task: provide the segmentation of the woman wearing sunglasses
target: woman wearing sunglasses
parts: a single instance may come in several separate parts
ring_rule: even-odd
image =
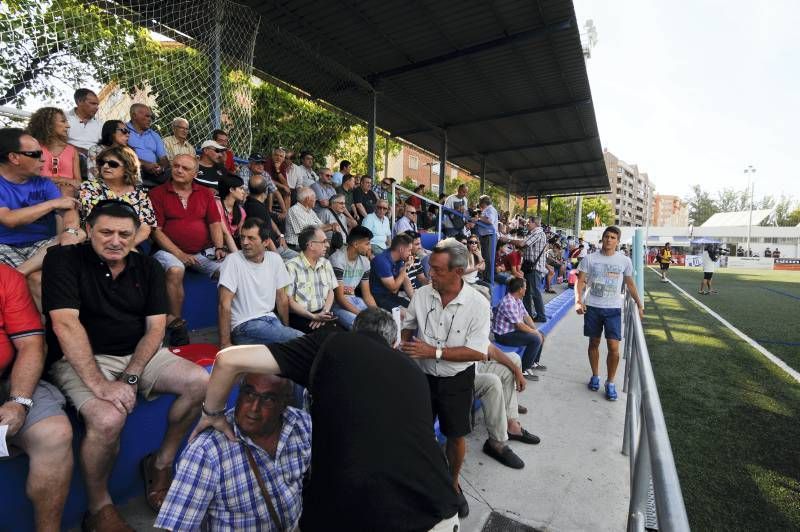
[[[108,120],[103,125],[101,132],[101,137],[96,145],[89,148],[87,155],[87,166],[88,174],[90,179],[95,179],[100,177],[100,170],[97,166],[97,156],[104,150],[111,147],[127,147],[130,133],[125,123],[119,120]]]
[[[485,261],[481,255],[479,239],[475,236],[471,236],[465,240],[460,240],[467,246],[468,254],[468,264],[462,279],[469,284],[487,298],[491,303],[491,295],[488,284],[478,278],[479,272],[483,272],[486,266]]]
[[[152,204],[139,179],[139,164],[137,156],[133,150],[124,146],[113,146],[100,152],[96,160],[98,178],[85,181],[81,184],[80,189],[81,217],[85,219],[97,203],[103,200],[114,199],[123,201],[131,205],[139,216],[141,224],[134,239],[133,245],[137,246],[148,238],[152,229],[156,224],[156,219]]]
[[[81,178],[79,154],[76,148],[68,143],[68,132],[70,127],[65,114],[62,110],[54,107],[44,107],[31,114],[27,129],[28,133],[39,141],[43,154],[44,164],[41,171],[41,175],[49,178],[57,184],[63,194],[73,197],[77,196]]]

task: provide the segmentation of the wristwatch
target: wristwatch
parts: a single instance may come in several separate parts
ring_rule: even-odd
[[[14,402],[23,406],[26,410],[26,414],[29,413],[34,404],[33,399],[20,396],[10,396],[8,400],[10,402]]]
[[[64,232],[71,234],[76,237],[79,236],[79,232],[77,228],[69,227],[65,229]]]
[[[438,347],[437,347],[435,352],[435,356],[436,360],[441,360],[443,356],[443,349]]]
[[[139,380],[139,376],[134,374],[129,374],[124,372],[120,375],[118,380],[120,380],[128,384],[133,386],[138,385]]]

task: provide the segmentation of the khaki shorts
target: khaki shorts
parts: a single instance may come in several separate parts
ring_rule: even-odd
[[[50,372],[51,379],[63,392],[79,412],[86,402],[95,397],[71,365],[63,358],[52,365]],[[148,401],[155,400],[158,396],[153,389],[159,378],[172,364],[181,359],[166,348],[161,348],[154,355],[145,367],[139,378],[138,391]],[[113,381],[126,369],[133,355],[120,356],[102,355],[95,355],[96,364],[106,378]]]

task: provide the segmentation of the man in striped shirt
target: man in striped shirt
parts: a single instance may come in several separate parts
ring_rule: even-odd
[[[225,416],[232,425],[236,441],[231,441],[221,432],[212,430],[201,433],[184,451],[168,494],[155,523],[156,528],[175,530],[281,531],[294,529],[302,512],[302,481],[311,461],[311,421],[308,413],[288,406],[292,389],[291,381],[270,375],[248,374],[244,378],[234,410],[204,413],[212,418]],[[259,475],[263,482],[274,510],[275,521],[259,486]],[[253,470],[248,454],[251,454],[258,472]]]
[[[527,224],[528,234],[523,243],[523,271],[527,285],[527,291],[523,300],[525,308],[536,322],[546,322],[545,308],[542,294],[540,289],[542,281],[547,273],[545,251],[547,244],[547,238],[541,226],[541,217],[531,217]]]
[[[308,187],[301,187],[297,189],[297,203],[289,208],[286,224],[286,228],[285,239],[289,247],[298,251],[298,235],[305,228],[309,226],[318,226],[323,232],[328,231],[333,231],[338,229],[338,223],[323,224],[316,213],[313,208],[316,202],[316,195],[312,189]]]
[[[337,322],[337,318],[332,312],[335,290],[339,285],[330,262],[325,256],[330,245],[322,229],[314,226],[303,228],[298,237],[300,255],[286,262],[286,267],[291,279],[290,284],[286,287],[290,307],[289,325],[293,328],[308,333],[324,326],[334,326]]]

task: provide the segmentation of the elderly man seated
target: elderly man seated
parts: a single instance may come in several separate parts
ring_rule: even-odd
[[[408,276],[407,269],[408,265],[406,261],[412,250],[412,238],[405,234],[400,234],[393,238],[389,249],[374,257],[371,262],[370,281],[370,290],[378,306],[389,311],[398,306],[403,307],[408,307],[408,300],[397,294],[402,289],[410,298],[414,293],[414,289]]]
[[[329,206],[329,201],[333,196],[337,194],[336,189],[332,182],[332,173],[330,169],[326,168],[321,168],[319,172],[319,181],[314,182],[311,186],[315,193],[316,197],[316,201],[315,210],[318,215]]]
[[[389,203],[382,199],[378,201],[374,212],[367,215],[362,221],[362,225],[370,230],[373,234],[373,238],[371,242],[371,247],[373,256],[379,255],[388,248],[391,240],[391,227],[388,215]]]
[[[333,310],[343,327],[349,330],[359,313],[369,307],[375,307],[376,303],[370,291],[369,283],[370,271],[370,261],[368,257],[370,248],[371,231],[361,226],[356,226],[347,237],[347,246],[333,253],[330,258],[334,273],[339,283],[335,290],[335,302]],[[360,289],[361,296],[356,295],[356,289]]]
[[[189,344],[187,324],[181,317],[184,298],[183,281],[186,267],[190,267],[215,278],[226,252],[220,214],[215,202],[213,191],[209,188],[199,185],[194,179],[197,174],[198,163],[194,157],[179,154],[173,161],[170,181],[153,189],[150,196],[157,219],[157,226],[152,235],[158,250],[153,256],[163,267],[166,272],[166,278],[169,309],[167,330],[170,334],[169,342],[172,347]]]
[[[188,141],[189,129],[189,122],[184,118],[178,117],[172,120],[171,127],[174,134],[162,139],[166,150],[168,160],[171,162],[176,156],[181,154],[195,156],[195,147]]]
[[[192,441],[182,455],[175,478],[155,523],[156,528],[173,531],[196,530],[260,530],[271,531],[294,530],[302,511],[303,478],[311,463],[311,420],[308,413],[289,406],[292,390],[292,381],[275,376],[260,374],[246,374],[242,380],[235,409],[206,412],[207,416],[225,418],[232,426],[236,440],[231,441],[221,431],[204,431]]]
[[[322,231],[335,231],[338,224],[329,223],[323,224],[314,210],[314,206],[316,201],[316,196],[313,190],[309,187],[299,187],[297,190],[297,203],[290,207],[287,217],[285,239],[289,247],[298,251],[299,242],[298,237],[299,233],[306,227],[311,226],[319,226]]]
[[[133,410],[139,393],[149,400],[164,392],[178,395],[170,408],[166,433],[159,449],[142,462],[148,505],[158,510],[171,483],[173,460],[188,430],[199,414],[208,376],[202,367],[177,356],[161,346],[165,330],[167,306],[163,271],[156,261],[139,253],[131,253],[131,243],[140,222],[135,210],[129,204],[116,200],[103,200],[94,207],[87,220],[88,242],[80,245],[54,247],[48,252],[43,265],[43,302],[47,317],[47,337],[51,379],[71,401],[85,423],[86,431],[79,451],[88,500],[88,512],[83,525],[85,530],[131,530],[114,507],[107,485],[119,447],[119,438],[127,417]]]
[[[13,128],[0,129],[0,261],[15,268],[25,275],[32,295],[37,306],[41,309],[41,267],[46,248],[55,244],[74,244],[84,239],[84,233],[79,229],[78,200],[64,196],[53,182],[40,176],[43,164],[41,147],[36,140],[21,129]]]
[[[298,238],[300,254],[285,263],[290,277],[290,282],[286,287],[290,307],[289,325],[293,328],[307,333],[319,328],[336,326],[337,318],[332,312],[334,300],[334,290],[339,286],[332,267],[326,256],[329,244],[322,229],[316,226],[308,226],[300,231]]]
[[[319,218],[323,224],[331,225],[335,228],[326,232],[326,238],[331,242],[332,252],[340,249],[347,239],[348,234],[357,224],[352,218],[347,216],[345,200],[344,196],[340,194],[336,194],[329,199],[328,206],[319,212]],[[334,236],[335,232],[339,234],[341,238]]]
[[[63,410],[65,402],[63,395],[51,384],[40,380],[45,360],[44,333],[40,315],[31,298],[23,275],[6,265],[0,265],[0,284],[3,288],[0,300],[0,425],[7,425],[6,440],[12,449],[16,447],[27,453],[29,458],[29,468],[25,491],[33,506],[36,531],[58,531],[73,469],[72,428]]]

